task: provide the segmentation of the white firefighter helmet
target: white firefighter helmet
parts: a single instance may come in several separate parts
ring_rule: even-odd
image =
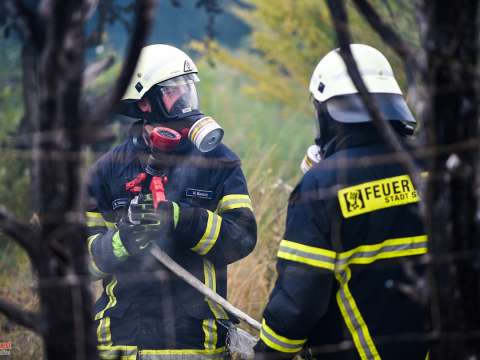
[[[339,53],[339,49],[335,49],[324,56],[315,68],[310,81],[309,89],[314,99],[321,103],[325,103],[330,116],[337,121],[345,123],[358,123],[371,121],[369,114],[365,108],[356,88],[349,75],[345,64]],[[375,99],[380,111],[387,120],[396,120],[409,123],[416,122],[403,97],[402,92],[394,76],[392,68],[385,56],[379,51],[370,46],[361,44],[351,44],[350,48],[366,87]]]
[[[122,100],[138,100],[142,98],[145,93],[155,85],[180,76],[191,74],[189,77],[195,81],[199,81],[197,75],[198,71],[196,65],[188,55],[179,49],[175,47],[163,44],[155,44],[144,47],[141,52],[137,65],[130,83]]]

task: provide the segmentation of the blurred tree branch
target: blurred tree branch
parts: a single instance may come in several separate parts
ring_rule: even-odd
[[[38,240],[32,228],[27,224],[21,222],[16,219],[15,216],[2,207],[0,207],[0,230],[6,235],[10,237],[28,253],[31,258],[38,259],[39,251]]]
[[[67,280],[73,277],[88,278],[88,271],[86,261],[86,236],[83,216],[85,196],[82,172],[85,159],[84,146],[89,140],[88,133],[97,133],[90,128],[86,131],[88,120],[101,125],[111,113],[112,107],[120,98],[130,80],[153,17],[154,0],[137,0],[136,17],[127,58],[123,70],[116,84],[91,113],[85,114],[83,109],[82,90],[84,83],[89,81],[111,63],[111,58],[86,68],[85,56],[88,40],[85,35],[86,22],[97,4],[95,0],[66,1],[62,0],[44,0],[26,8],[16,8],[15,12],[19,17],[17,24],[29,24],[20,28],[23,45],[22,57],[25,112],[25,126],[33,136],[28,140],[31,151],[31,192],[32,209],[38,216],[38,227],[34,231],[27,225],[22,224],[6,211],[0,212],[0,226],[22,246],[26,248],[38,274],[39,292],[41,312],[45,317],[45,327],[42,333],[46,358],[55,359],[96,359],[97,355],[90,290],[87,282],[72,282]],[[34,328],[38,318],[7,303],[0,302],[1,310],[14,320],[26,326]],[[31,24],[42,24],[41,35],[32,33]],[[18,6],[24,5],[17,1]]]
[[[378,35],[382,38],[385,43],[389,45],[406,64],[408,73],[412,73],[413,71],[422,72],[425,70],[424,60],[418,58],[418,54],[414,54],[413,50],[388,23],[384,21],[368,0],[353,0],[353,2],[359,11]]]
[[[35,313],[25,310],[24,310],[13,304],[4,300],[0,299],[0,313],[2,313],[10,320],[15,322],[20,325],[25,327],[41,335],[44,332],[45,328],[42,317]]]
[[[478,75],[479,55],[479,3],[475,0],[460,0],[455,2],[419,0],[417,9],[419,15],[428,71],[421,75],[425,89],[425,105],[423,114],[424,136],[427,146],[441,149],[455,143],[477,140],[477,146],[460,151],[437,152],[427,159],[428,172],[427,189],[424,200],[427,207],[426,225],[429,236],[429,251],[433,260],[429,270],[429,280],[432,285],[431,300],[431,309],[434,331],[441,336],[431,344],[431,357],[435,359],[470,359],[480,356],[480,342],[476,339],[444,339],[441,334],[459,332],[465,334],[477,333],[480,329],[480,314],[477,307],[480,302],[480,286],[478,266],[480,262],[480,246],[479,195],[480,175],[478,139],[480,135],[479,114],[480,80]],[[437,258],[446,258],[450,261],[446,264],[436,262]],[[469,254],[458,258],[457,254]]]
[[[136,17],[135,24],[132,35],[130,39],[129,46],[124,64],[119,77],[112,88],[106,94],[93,112],[83,116],[88,119],[86,128],[82,135],[87,137],[90,132],[90,126],[98,126],[104,124],[108,119],[108,117],[113,107],[122,97],[133,75],[140,52],[143,47],[151,26],[153,19],[153,12],[155,0],[139,0],[136,9]]]

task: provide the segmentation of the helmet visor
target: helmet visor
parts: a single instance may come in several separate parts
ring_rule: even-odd
[[[371,118],[359,94],[351,94],[349,95],[335,96],[327,101],[326,104],[329,115],[335,120],[342,123],[362,123],[371,121]],[[414,123],[416,122],[402,95],[387,93],[373,93],[371,94],[381,113],[386,120],[393,121],[397,121]]]
[[[159,92],[160,100],[165,110],[169,116],[180,116],[190,112],[199,108],[199,103],[195,83],[199,80],[196,74],[188,74],[167,80],[156,85],[159,87]]]

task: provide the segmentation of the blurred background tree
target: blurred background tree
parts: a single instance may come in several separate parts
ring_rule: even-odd
[[[259,226],[259,243],[254,253],[229,269],[229,298],[238,306],[258,319],[275,278],[275,262],[276,250],[283,234],[285,210],[289,193],[301,176],[299,165],[307,148],[313,141],[313,110],[309,101],[308,84],[311,73],[320,58],[337,45],[326,2],[322,0],[224,0],[211,28],[212,13],[196,6],[208,3],[196,0],[159,1],[154,27],[147,43],[168,43],[194,53],[200,73],[199,91],[202,110],[215,118],[226,129],[225,142],[242,158]],[[0,203],[10,208],[20,218],[27,220],[31,218],[27,193],[30,180],[23,149],[17,141],[22,135],[22,83],[19,39],[14,36],[12,19],[6,17],[5,0],[0,5],[0,29],[7,38],[0,37],[0,143]],[[121,69],[119,55],[124,51],[131,18],[129,7],[134,0],[100,0],[99,6],[88,25],[90,44],[87,61],[91,64],[113,56],[117,61],[89,84],[87,94],[93,99],[107,89]],[[34,310],[36,306],[34,282],[26,256],[13,242],[3,239],[0,243],[0,295]],[[371,0],[372,4],[386,22],[394,28],[421,55],[414,0]],[[347,7],[354,41],[369,44],[381,50],[391,62],[404,90],[406,85],[402,61],[372,30],[348,0]],[[32,334],[13,325],[0,315],[0,335],[14,342],[13,358],[41,358],[40,341],[31,341]],[[108,149],[133,119],[122,119],[112,125],[117,135],[92,148],[92,159]],[[29,4],[35,4],[36,0],[24,0]]]
[[[215,60],[238,70],[249,78],[250,82],[242,89],[252,96],[300,110],[311,115],[311,107],[308,100],[308,84],[312,70],[324,54],[336,47],[336,42],[327,6],[324,1],[310,0],[278,0],[273,4],[268,0],[243,0],[242,6],[232,5],[230,10],[251,27],[251,33],[246,44],[240,50],[233,52],[228,48],[216,42],[209,44],[194,42],[193,47]],[[374,0],[373,3],[384,19],[402,34],[412,46],[419,48],[419,39],[413,1]],[[349,1],[349,13],[354,41],[369,44],[381,50],[391,61],[396,74],[400,79],[401,84],[405,86],[405,78],[400,60],[394,53],[371,29]]]

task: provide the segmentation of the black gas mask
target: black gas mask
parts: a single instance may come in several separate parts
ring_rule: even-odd
[[[144,133],[144,141],[152,147],[152,153],[164,152],[169,153],[181,153],[190,148],[192,144],[201,152],[208,152],[214,150],[220,143],[223,137],[224,131],[214,119],[203,114],[199,109],[199,102],[195,84],[198,78],[195,73],[183,75],[158,83],[146,92],[143,99],[148,101],[149,107],[148,111],[141,111],[136,103],[131,102],[124,105],[123,114],[144,119],[144,124],[149,125],[156,129],[156,141],[152,140],[150,135]]]

